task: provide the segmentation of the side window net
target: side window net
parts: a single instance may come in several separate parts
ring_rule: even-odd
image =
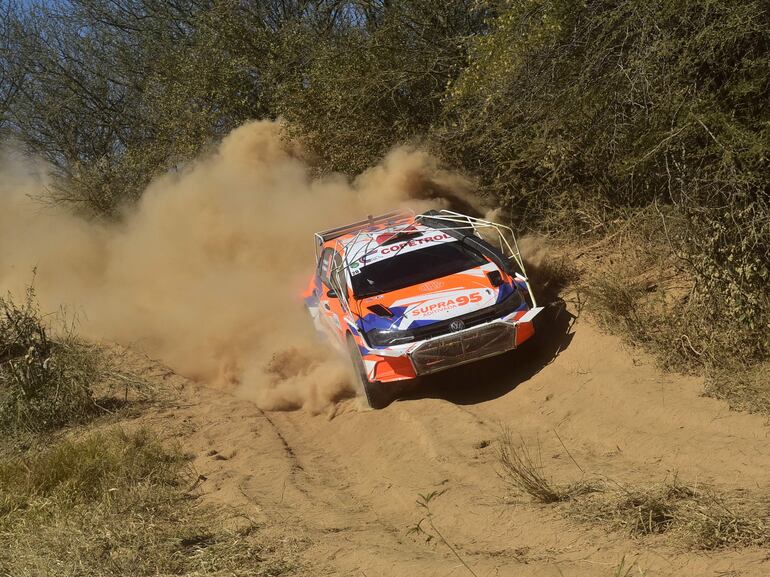
[[[333,278],[333,287],[339,294],[340,299],[347,300],[347,290],[345,272],[341,256],[335,252],[332,262],[332,269],[331,274]]]
[[[329,285],[329,280],[330,264],[332,260],[332,256],[334,252],[332,248],[326,248],[323,252],[319,261],[318,274],[324,284]]]

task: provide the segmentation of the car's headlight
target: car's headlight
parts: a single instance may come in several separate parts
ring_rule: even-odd
[[[407,343],[414,340],[414,336],[409,331],[399,330],[383,330],[375,329],[366,333],[368,341],[374,346],[389,346]]]

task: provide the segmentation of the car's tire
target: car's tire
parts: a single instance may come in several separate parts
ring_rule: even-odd
[[[392,400],[379,382],[372,382],[368,380],[361,354],[352,336],[348,334],[347,343],[347,347],[353,370],[355,385],[358,393],[371,409],[381,409],[386,407]]]

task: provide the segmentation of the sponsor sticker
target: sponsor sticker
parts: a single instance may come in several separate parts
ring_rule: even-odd
[[[383,244],[372,248],[371,240],[361,242],[347,248],[347,252],[361,267],[402,254],[436,244],[457,241],[453,237],[443,232],[429,230],[421,236],[390,244]],[[380,235],[382,240],[393,238],[393,233]]]
[[[482,301],[482,296],[480,292],[474,292],[467,295],[462,295],[452,298],[434,301],[429,304],[424,304],[418,305],[408,311],[407,315],[413,318],[429,317],[435,315],[451,311],[459,307],[463,307],[472,303],[478,303]]]

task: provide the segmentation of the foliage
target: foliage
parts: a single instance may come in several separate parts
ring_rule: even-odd
[[[97,215],[115,215],[122,205],[135,201],[152,176],[178,166],[206,149],[207,145],[247,119],[284,116],[291,121],[291,135],[301,137],[325,167],[358,172],[377,160],[394,144],[424,133],[440,112],[446,84],[460,73],[466,58],[465,37],[483,28],[484,12],[468,0],[439,3],[417,0],[395,2],[342,2],[338,0],[249,3],[214,0],[161,3],[150,0],[75,0],[54,4],[42,2],[8,12],[11,25],[3,35],[13,47],[13,58],[0,56],[1,69],[17,78],[23,89],[10,100],[4,119],[28,148],[53,162],[63,178],[58,189],[58,198],[78,204]]]
[[[688,362],[708,366],[720,358],[765,359],[770,353],[770,206],[770,32],[766,0],[453,0],[441,3],[424,0],[288,1],[183,0],[171,3],[148,0],[74,0],[54,2],[9,3],[0,12],[0,127],[58,168],[54,196],[101,217],[119,218],[122,206],[135,202],[154,175],[180,167],[246,119],[286,117],[287,136],[301,140],[321,171],[361,172],[397,143],[416,142],[431,148],[447,164],[471,175],[516,226],[566,238],[594,238],[612,234],[632,215],[655,205],[663,216],[656,223],[667,237],[653,248],[674,254],[696,285],[685,301],[665,315],[694,352]],[[640,317],[640,331],[659,330]]]
[[[770,301],[765,287],[770,271],[770,222],[768,209],[770,138],[770,40],[766,3],[731,0],[687,1],[600,0],[580,3],[572,0],[523,0],[503,3],[489,35],[479,37],[473,44],[470,64],[451,87],[442,127],[434,132],[438,150],[451,162],[473,171],[520,223],[541,229],[582,234],[611,232],[611,223],[631,209],[642,208],[656,202],[672,207],[679,224],[667,240],[696,280],[695,291],[686,304],[682,322],[691,340],[706,340],[711,353],[752,359],[763,358],[770,352]]]
[[[211,140],[220,137],[249,117],[264,115],[263,93],[255,83],[255,72],[243,45],[247,31],[241,24],[242,37],[232,38],[233,23],[246,21],[239,4],[227,1],[169,3],[139,0],[108,2],[100,0],[77,0],[61,3],[36,2],[9,13],[14,25],[6,35],[14,45],[13,58],[0,58],[21,87],[3,116],[29,150],[44,157],[57,168],[60,177],[55,196],[97,215],[115,216],[121,207],[136,200],[149,181],[159,173],[178,166],[203,151]]]
[[[410,0],[390,3],[360,3],[361,25],[342,28],[336,34],[319,36],[305,30],[297,31],[293,38],[301,38],[305,59],[288,81],[277,87],[276,110],[289,121],[291,134],[301,139],[319,158],[326,169],[357,173],[376,163],[392,146],[423,136],[439,116],[446,87],[461,71],[466,61],[466,37],[483,28],[485,11],[469,0],[454,0],[438,3],[427,0]]]
[[[41,432],[50,431],[72,422],[81,421],[94,414],[97,408],[92,399],[92,387],[102,373],[101,355],[97,349],[68,335],[61,340],[53,340],[49,337],[35,300],[34,289],[29,287],[23,304],[18,305],[9,297],[0,299],[0,429],[5,433]]]
[[[676,200],[707,173],[741,165],[743,175],[762,176],[759,170],[766,163],[767,131],[768,32],[762,3],[723,0],[706,2],[611,0],[580,2],[571,0],[505,2],[488,35],[479,36],[473,46],[470,64],[450,89],[444,130],[436,135],[449,158],[473,170],[523,222],[556,210],[596,204],[595,210],[644,205],[658,197]],[[551,224],[581,230],[596,224],[588,214],[563,214]]]

